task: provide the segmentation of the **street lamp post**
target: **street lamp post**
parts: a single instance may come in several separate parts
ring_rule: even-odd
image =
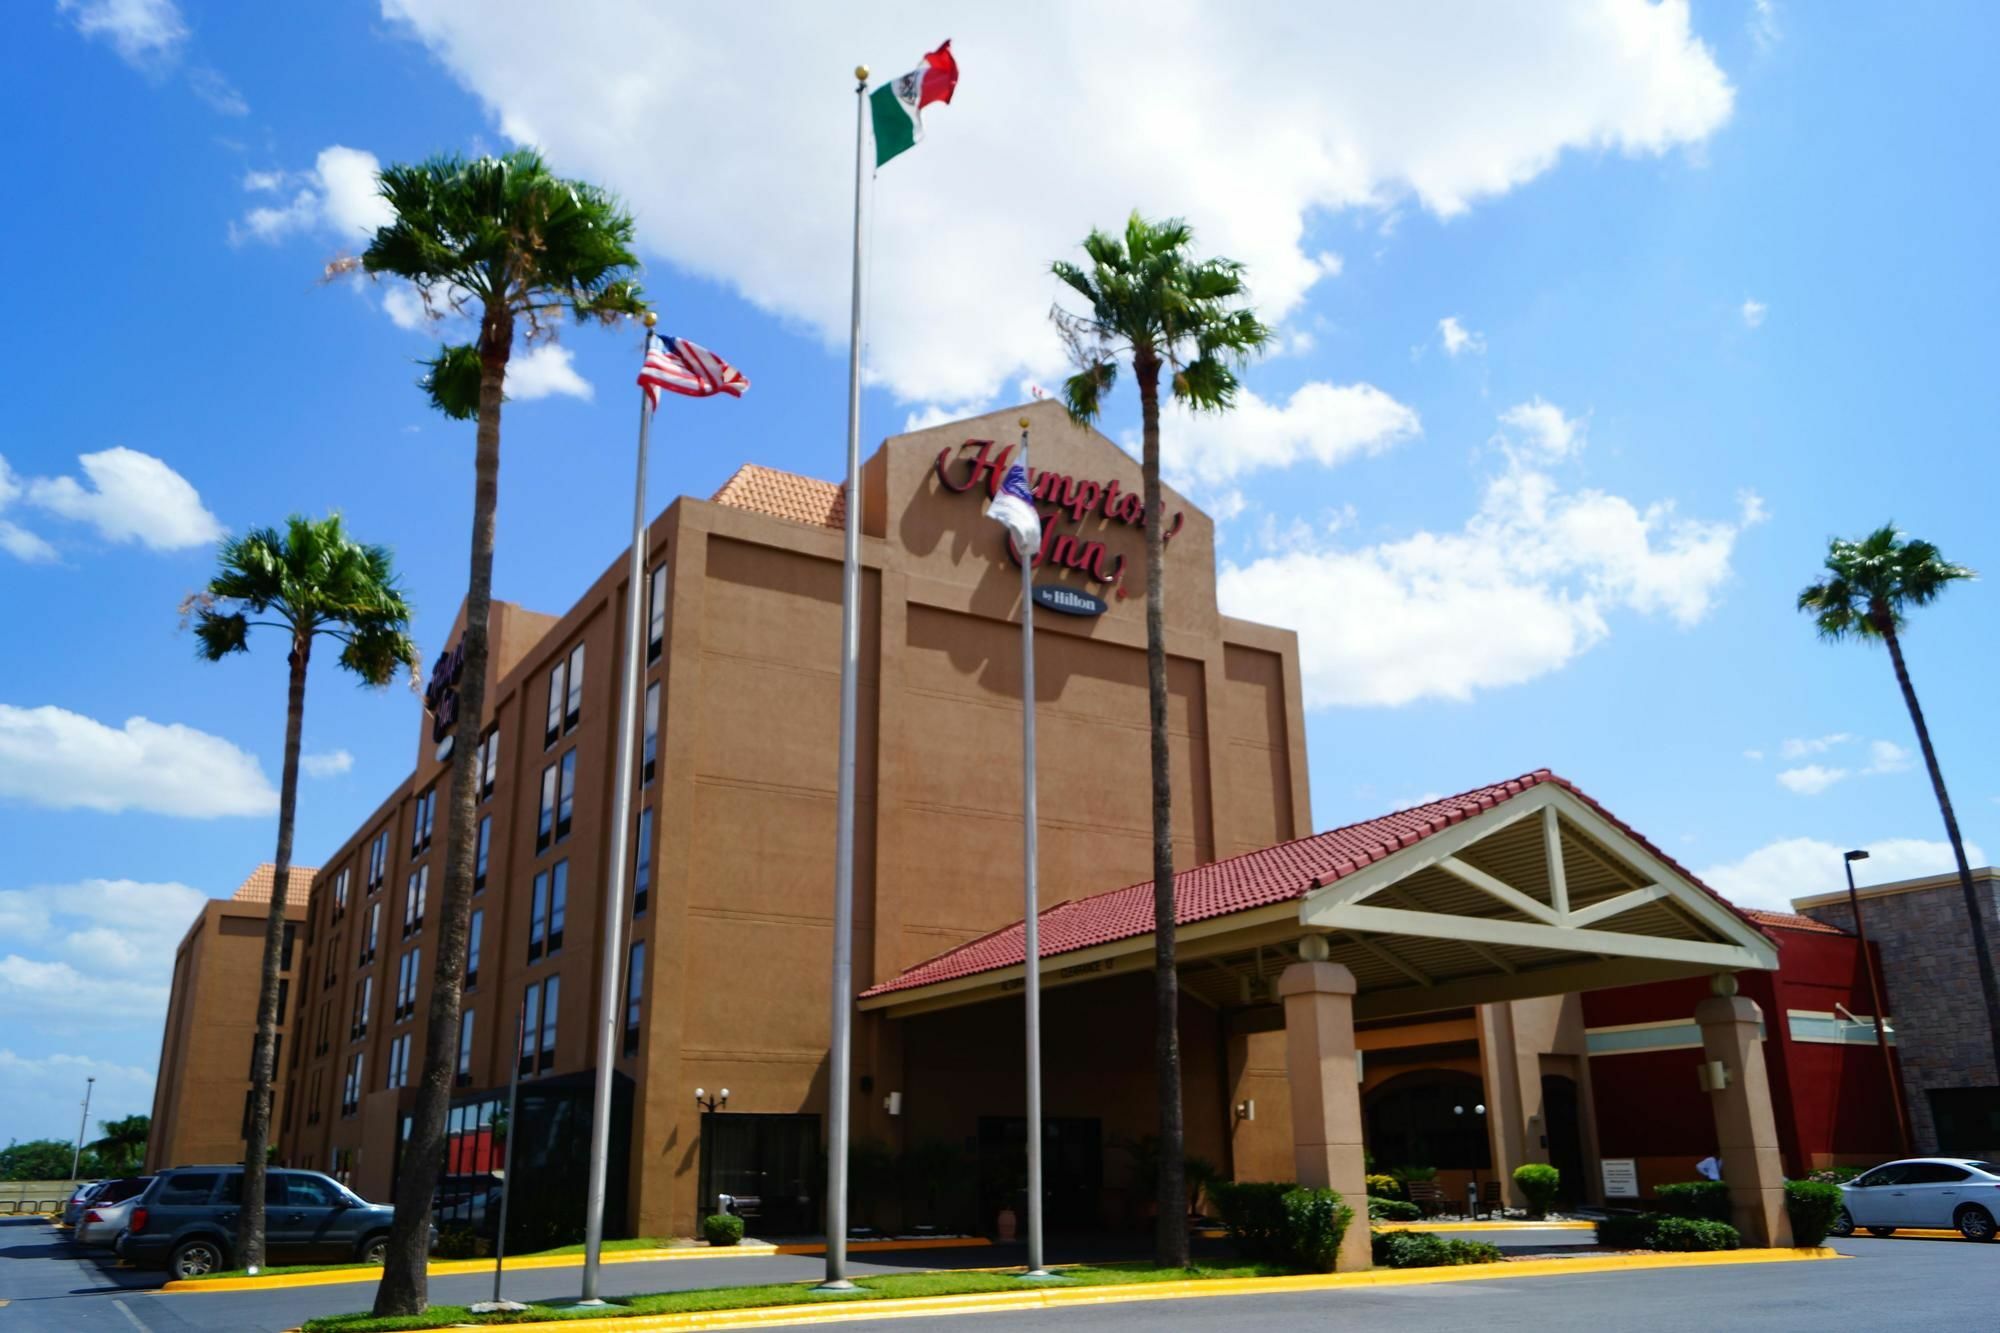
[[[1896,1066],[1888,1046],[1886,1032],[1887,1016],[1876,966],[1869,947],[1854,878],[1853,863],[1869,858],[1870,853],[1862,848],[1845,852],[1843,859],[1854,926],[1870,986],[1875,1022],[1875,1033],[1895,1111],[1903,1156],[1913,1153],[1908,1117]]]
[[[82,1104],[82,1116],[73,1157],[71,1179],[79,1179],[81,1149],[87,1128],[90,1103],[95,1080],[94,1076],[87,1076],[86,1095]]]

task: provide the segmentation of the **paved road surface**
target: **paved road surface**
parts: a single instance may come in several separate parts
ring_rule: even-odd
[[[977,1316],[965,1333],[1011,1333],[1088,1326],[1094,1330],[1207,1329],[1224,1319],[1231,1330],[1289,1330],[1338,1322],[1342,1331],[1453,1327],[1547,1333],[1550,1328],[1757,1330],[1993,1326],[2000,1295],[2000,1244],[1862,1238],[1840,1244],[1852,1261],[1489,1281],[1292,1295],[1142,1303]],[[155,1290],[163,1275],[126,1270],[84,1256],[45,1223],[0,1221],[0,1333],[180,1333],[277,1333],[310,1316],[365,1308],[373,1289],[365,1283],[254,1292],[172,1295]],[[815,1278],[823,1261],[809,1255],[605,1265],[602,1271],[606,1295]],[[1004,1248],[853,1256],[856,1275],[920,1268],[989,1266],[1019,1258]],[[578,1269],[528,1271],[508,1278],[507,1294],[532,1301],[574,1293]],[[433,1278],[433,1298],[463,1303],[490,1295],[489,1277]],[[1504,1236],[1517,1251],[1589,1243],[1589,1233],[1547,1232]],[[841,1324],[841,1329],[910,1333],[911,1323],[903,1320]]]

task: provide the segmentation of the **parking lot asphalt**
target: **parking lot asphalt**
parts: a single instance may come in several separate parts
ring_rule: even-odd
[[[1686,1328],[1788,1330],[1826,1326],[1989,1325],[2000,1284],[2000,1245],[1958,1241],[1862,1237],[1835,1244],[1849,1261],[1561,1276],[1290,1295],[1263,1295],[964,1316],[1009,1332],[1081,1326],[1110,1329],[1199,1328],[1225,1319],[1231,1328],[1280,1330],[1338,1322],[1343,1331],[1466,1323],[1487,1330]],[[206,1333],[279,1333],[308,1317],[365,1308],[374,1293],[370,1283],[243,1292],[169,1293],[158,1291],[165,1275],[120,1268],[109,1255],[86,1254],[43,1220],[0,1221],[0,1333],[202,1330]],[[601,1271],[605,1295],[818,1278],[824,1266],[816,1255],[608,1264]],[[927,1269],[996,1266],[1019,1261],[1018,1246],[855,1255],[849,1266],[854,1275]],[[577,1268],[531,1270],[507,1277],[506,1295],[526,1300],[557,1299],[577,1291]],[[1512,1253],[1590,1252],[1590,1232],[1516,1232],[1496,1237]],[[434,1277],[430,1292],[436,1302],[466,1302],[491,1296],[489,1276]],[[1071,1246],[1052,1241],[1051,1259],[1108,1259],[1116,1241]],[[843,1323],[847,1329],[908,1329],[906,1320]]]

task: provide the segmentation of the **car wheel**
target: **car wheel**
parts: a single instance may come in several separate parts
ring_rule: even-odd
[[[219,1243],[207,1238],[195,1238],[181,1243],[173,1249],[169,1262],[169,1269],[174,1279],[183,1280],[199,1278],[220,1270],[225,1266],[224,1253]]]
[[[1872,1235],[1879,1237],[1888,1237],[1894,1234],[1897,1228],[1893,1227],[1879,1226],[1870,1226],[1866,1228]]]
[[[388,1239],[386,1235],[374,1235],[363,1240],[357,1252],[359,1261],[366,1264],[385,1265]]]
[[[1846,1238],[1852,1235],[1855,1229],[1855,1224],[1848,1210],[1843,1207],[1838,1214],[1829,1228],[1828,1234],[1836,1238]]]
[[[1966,1239],[1976,1241],[1991,1241],[1995,1238],[1996,1226],[1994,1217],[1983,1208],[1976,1205],[1968,1205],[1960,1210],[1955,1220],[1959,1231]]]

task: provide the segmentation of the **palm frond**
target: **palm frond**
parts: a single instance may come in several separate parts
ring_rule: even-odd
[[[478,416],[482,367],[478,348],[470,343],[442,346],[437,356],[420,361],[427,371],[418,382],[433,409],[453,420],[469,420]]]
[[[1935,544],[1921,539],[1907,539],[1889,522],[1859,540],[1830,539],[1824,565],[1826,577],[1799,593],[1797,609],[1812,616],[1820,635],[1831,640],[1881,637],[1886,629],[1901,629],[1909,609],[1931,603],[1952,583],[1977,577],[1972,569],[1945,560]]]

